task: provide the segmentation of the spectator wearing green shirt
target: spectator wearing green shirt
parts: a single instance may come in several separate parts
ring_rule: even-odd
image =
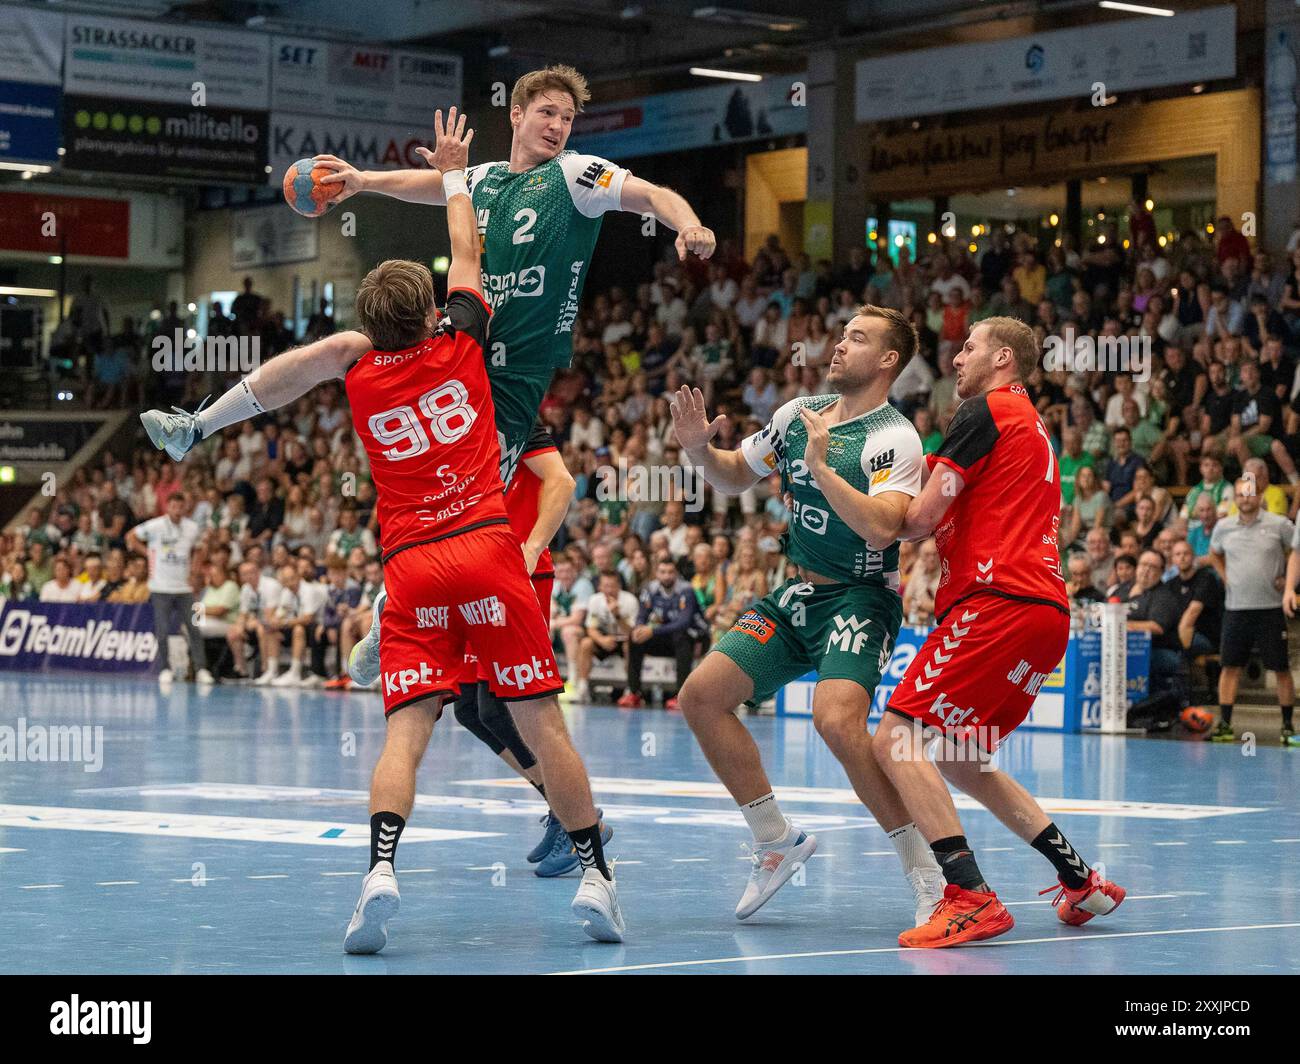
[[[1068,505],[1073,505],[1075,494],[1075,483],[1078,470],[1084,467],[1096,470],[1096,461],[1093,455],[1083,449],[1083,435],[1078,426],[1067,426],[1062,432],[1063,449],[1058,459],[1063,502]]]
[[[916,430],[921,439],[923,447],[923,454],[928,455],[936,452],[942,444],[944,439],[943,435],[934,424],[934,418],[930,408],[921,405],[913,412],[913,422]]]
[[[1160,443],[1163,437],[1162,431],[1150,422],[1142,417],[1141,408],[1135,399],[1129,398],[1124,400],[1121,409],[1123,424],[1129,430],[1133,448],[1144,460],[1148,460],[1156,445]]]
[[[53,578],[53,563],[50,557],[45,541],[40,539],[29,539],[28,547],[27,578],[38,595],[45,583]]]
[[[1197,500],[1202,493],[1208,494],[1213,501],[1220,516],[1225,516],[1233,500],[1233,487],[1224,479],[1222,461],[1216,455],[1208,454],[1201,457],[1200,464],[1201,481],[1190,489],[1187,495],[1183,509],[1182,515],[1190,518],[1194,512]]]

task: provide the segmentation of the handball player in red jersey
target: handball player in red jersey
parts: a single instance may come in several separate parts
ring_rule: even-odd
[[[1061,921],[1077,925],[1114,910],[1125,892],[1088,866],[1025,788],[989,763],[998,743],[1024,721],[1043,682],[1063,660],[1069,633],[1069,612],[1057,541],[1061,494],[1057,462],[1048,433],[1022,383],[1038,362],[1038,344],[1029,326],[1015,319],[995,316],[974,326],[955,360],[959,405],[923,490],[909,506],[901,537],[920,540],[933,532],[942,563],[933,630],[892,695],[872,747],[944,871],[947,887],[929,922],[899,935],[901,946],[939,948],[992,937],[1011,929],[1014,920],[982,877],[943,777],[981,803],[1054,865],[1060,884],[1054,903]],[[923,750],[935,733],[946,739],[932,764]]]

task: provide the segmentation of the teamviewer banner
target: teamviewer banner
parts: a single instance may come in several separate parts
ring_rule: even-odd
[[[195,83],[201,83],[207,106],[264,110],[268,108],[270,39],[266,34],[196,28],[181,24],[161,24],[121,18],[100,18],[69,13],[66,23],[64,62],[64,91],[69,94],[84,94],[120,99],[148,100],[187,106],[194,100]]]
[[[861,60],[856,64],[856,119],[860,122],[982,109],[1071,97],[1090,98],[1100,82],[1106,95],[1156,86],[1229,78],[1236,76],[1236,11],[1231,5],[1194,11],[1172,17],[1128,18],[1016,38],[904,52]]]
[[[153,630],[153,613],[151,604],[65,604],[7,601],[0,605],[0,670],[130,672],[143,673],[151,671],[159,650]]]
[[[138,100],[111,100],[106,98],[67,95],[64,100],[64,164],[67,168],[166,177],[253,183],[266,181],[267,143],[267,113],[214,107],[193,108],[185,104],[170,105]]]

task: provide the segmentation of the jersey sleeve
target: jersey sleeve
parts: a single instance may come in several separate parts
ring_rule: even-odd
[[[923,486],[923,473],[926,463],[921,440],[912,425],[892,425],[881,433],[872,433],[862,454],[862,469],[869,479],[868,495],[873,495],[895,491],[914,497],[920,494]]]
[[[467,185],[472,197],[473,190],[477,183],[490,172],[491,168],[499,164],[495,162],[481,163],[469,168],[466,175],[467,179]]]
[[[786,431],[801,405],[800,400],[794,399],[777,409],[768,423],[763,429],[742,440],[741,450],[751,471],[757,476],[764,477],[775,471],[784,460]]]
[[[945,464],[956,470],[968,482],[978,476],[999,438],[1000,432],[985,396],[979,395],[962,402],[952,420],[946,438],[936,454],[936,462]]]
[[[469,289],[457,288],[449,292],[445,308],[446,315],[456,331],[470,337],[481,347],[485,347],[491,310],[479,294]]]
[[[149,544],[154,537],[159,526],[159,522],[163,518],[155,517],[144,522],[137,526],[133,531],[137,538],[142,542]]]
[[[535,422],[520,458],[522,460],[536,454],[558,450],[551,434],[539,420]]]
[[[572,200],[578,212],[589,218],[597,218],[607,212],[621,210],[621,195],[623,184],[631,172],[597,156],[573,153],[561,156],[560,163]]]

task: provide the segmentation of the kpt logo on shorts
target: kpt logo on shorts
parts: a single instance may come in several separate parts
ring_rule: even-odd
[[[761,644],[766,644],[775,632],[776,626],[772,621],[756,611],[751,610],[739,617],[733,626],[732,630],[745,633],[756,639]]]
[[[493,667],[497,682],[504,686],[523,690],[530,684],[538,680],[554,678],[555,674],[549,661],[543,662],[534,656],[531,661],[516,665],[503,666],[499,663],[493,661]]]
[[[427,662],[421,662],[418,668],[409,668],[383,674],[384,692],[392,696],[398,693],[407,694],[413,689],[432,685],[436,675],[440,677],[442,670],[438,669],[436,674]]]

